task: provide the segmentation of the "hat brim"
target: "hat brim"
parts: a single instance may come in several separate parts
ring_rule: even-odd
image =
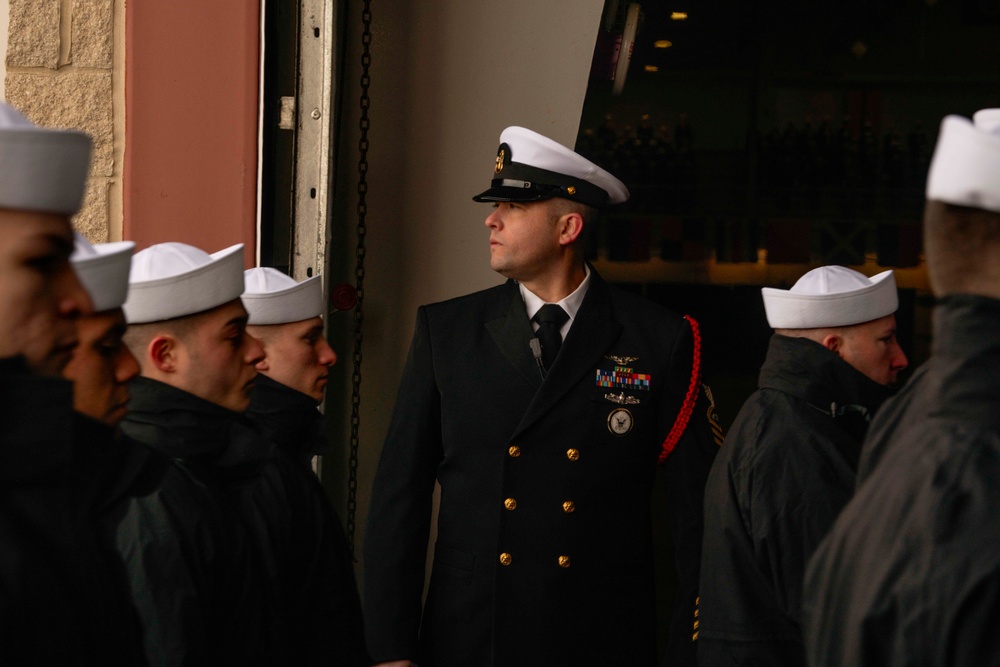
[[[559,196],[559,190],[555,189],[552,193],[546,193],[535,190],[511,187],[493,187],[473,197],[474,201],[482,203],[489,202],[527,202],[547,200]]]
[[[1000,167],[1000,135],[978,128],[970,120],[959,116],[951,115],[943,118],[936,147],[930,164],[926,188],[926,199],[1000,213],[1000,188],[996,176]]]
[[[316,275],[286,289],[265,293],[244,293],[241,297],[249,316],[248,325],[278,325],[302,321],[323,316],[325,303],[320,275]]]
[[[211,254],[211,262],[180,274],[151,280],[130,282],[128,297],[123,307],[129,324],[136,324],[170,320],[207,311],[239,298],[244,290],[243,255],[243,244],[241,243]]]
[[[90,165],[91,143],[89,136],[82,132],[34,127],[17,127],[0,131],[0,173],[4,174],[0,182],[0,208],[15,210],[46,212],[71,216],[78,212],[82,204]]]
[[[873,276],[871,285],[855,290],[833,294],[804,294],[786,290],[765,287],[761,289],[768,324],[774,329],[809,329],[848,326],[873,321],[894,313],[898,308],[898,296],[893,270],[888,270]]]
[[[76,257],[71,258],[71,263],[80,281],[91,297],[95,313],[104,312],[119,308],[124,304],[127,298],[129,287],[128,281],[131,259],[136,243],[129,241],[93,245],[96,254],[88,256]]]

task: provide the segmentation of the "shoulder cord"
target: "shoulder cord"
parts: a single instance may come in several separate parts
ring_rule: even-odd
[[[683,402],[675,423],[663,443],[661,452],[658,457],[658,463],[664,463],[674,449],[688,424],[695,405],[700,384],[701,364],[701,338],[698,323],[693,317],[686,315],[684,317],[691,327],[693,340],[693,358],[691,375],[688,388]]]

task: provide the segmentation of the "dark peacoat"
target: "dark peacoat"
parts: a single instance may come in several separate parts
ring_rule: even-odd
[[[282,562],[281,580],[289,665],[338,665],[344,667],[359,667],[370,664],[365,647],[361,609],[354,572],[354,561],[341,524],[324,490],[312,470],[303,463],[307,456],[327,450],[324,420],[313,398],[260,374],[255,382],[251,403],[246,415],[276,447],[267,465],[279,476],[291,512],[286,526],[273,525],[272,531],[282,537],[271,546]],[[264,510],[274,502],[275,498],[262,487],[257,500]]]
[[[729,431],[710,474],[705,495],[705,529],[701,578],[699,666],[766,665],[773,667],[804,667],[805,659],[800,623],[803,576],[808,559],[853,493],[856,467],[868,420],[888,396],[890,390],[867,377],[832,352],[812,340],[773,335],[761,373],[758,390],[746,401]]]
[[[72,385],[67,381],[30,374],[22,358],[0,360],[0,573],[0,665],[144,665],[139,621],[130,603],[125,572],[101,533],[99,513],[116,476],[116,471],[100,470],[99,475],[89,476],[91,460],[87,423],[72,410]],[[114,453],[111,438],[98,443],[94,453]]]
[[[863,667],[891,665],[960,667],[998,664],[1000,653],[1000,524],[997,520],[1000,489],[1000,301],[984,297],[955,295],[944,298],[935,310],[932,355],[915,383],[911,380],[902,395],[910,397],[910,409],[895,402],[878,437],[888,443],[810,562],[805,578],[804,629],[810,665]]]
[[[271,537],[265,509],[247,499],[281,485],[262,474],[263,464],[273,447],[240,415],[156,380],[140,377],[130,381],[130,409],[121,427],[125,435],[173,463],[156,490],[131,505],[129,513],[120,520],[117,530],[118,547],[133,576],[140,614],[154,634],[147,633],[147,651],[162,656],[162,664],[225,662],[252,665],[285,664],[288,654],[282,631],[276,568],[267,548]],[[283,504],[272,510],[284,518],[287,511]]]
[[[424,667],[469,666],[651,665],[657,662],[650,496],[661,446],[677,418],[692,380],[692,330],[682,317],[607,284],[593,271],[590,286],[555,362],[544,381],[528,344],[534,336],[516,282],[419,309],[412,343],[373,488],[364,553],[364,598],[369,649],[376,661],[410,658]],[[672,664],[693,664],[692,626],[697,585],[703,486],[717,447],[708,424],[709,406],[702,395],[689,425],[664,466],[671,495],[679,583],[674,616]],[[435,481],[442,487],[432,571],[425,605],[421,601]]]

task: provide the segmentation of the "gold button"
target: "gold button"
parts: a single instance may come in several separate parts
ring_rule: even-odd
[[[697,641],[698,639],[699,634],[698,632],[694,632],[692,636],[692,641]]]
[[[695,602],[696,606],[700,604],[700,596],[697,596]]]
[[[511,554],[505,552],[501,553],[499,559],[501,564],[505,566],[509,566],[512,562],[512,558]]]
[[[693,623],[693,628],[694,630],[698,630],[699,626],[699,621],[697,620],[696,619]]]
[[[695,609],[694,612],[694,617],[697,618],[698,618],[699,614],[699,610],[697,609]]]
[[[508,498],[504,500],[504,504],[505,508],[509,510],[514,510],[517,506],[517,501],[513,498]]]
[[[578,460],[580,455],[578,450],[572,448],[567,450],[566,454],[568,459],[572,461]]]
[[[563,555],[558,557],[558,563],[560,567],[565,568],[569,568],[571,564],[570,557]]]
[[[575,509],[575,505],[573,501],[565,501],[562,505],[564,513],[572,513]]]
[[[509,446],[509,456],[513,458],[517,458],[521,455],[521,451],[519,447],[515,445]]]

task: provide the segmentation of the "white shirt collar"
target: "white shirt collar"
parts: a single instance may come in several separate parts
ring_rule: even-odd
[[[588,267],[585,263],[585,278],[573,293],[556,303],[568,314],[569,318],[560,329],[561,334],[564,340],[572,324],[587,292],[591,273]],[[526,288],[523,284],[519,283],[520,292],[525,305],[528,319],[532,321],[533,330],[538,330],[538,324],[531,320],[546,302]]]

